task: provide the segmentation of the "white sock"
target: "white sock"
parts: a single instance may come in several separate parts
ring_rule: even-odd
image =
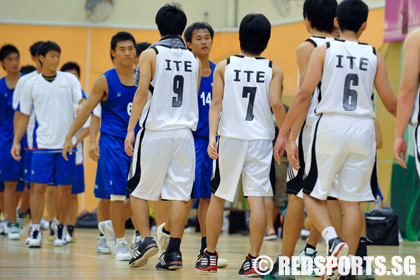
[[[314,249],[310,248],[306,248],[305,253],[308,254],[312,254],[316,251]]]
[[[125,241],[125,240],[124,236],[123,238],[116,238],[116,242],[117,244],[121,241]]]
[[[328,227],[327,227],[322,231],[322,235],[325,240],[328,241],[331,239],[338,237],[338,236],[334,228],[335,227],[330,226]]]

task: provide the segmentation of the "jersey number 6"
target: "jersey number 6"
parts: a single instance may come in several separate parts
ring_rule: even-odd
[[[181,107],[182,105],[183,97],[184,81],[184,77],[181,75],[177,75],[174,77],[173,84],[173,90],[176,95],[177,93],[177,96],[172,98],[172,107]]]
[[[352,111],[356,110],[357,106],[357,102],[358,94],[356,90],[349,88],[352,86],[350,85],[357,86],[358,86],[359,80],[358,75],[356,74],[348,74],[345,79],[344,91],[343,102],[343,107],[345,111]]]

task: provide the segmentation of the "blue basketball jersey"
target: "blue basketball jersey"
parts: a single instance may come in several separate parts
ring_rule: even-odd
[[[104,73],[108,84],[108,96],[107,100],[101,102],[101,106],[102,110],[101,115],[101,125],[100,132],[104,133],[125,139],[129,120],[131,113],[132,103],[137,87],[135,86],[126,86],[121,83],[119,77],[115,68],[114,68]],[[140,128],[136,125],[136,132]]]
[[[8,89],[6,82],[6,77],[0,78],[0,141],[0,150],[10,150],[12,146],[13,142],[13,122],[14,116],[13,101],[13,97],[14,89]],[[27,138],[24,136],[21,143],[23,149],[27,141],[23,141]]]
[[[213,75],[214,71],[216,65],[210,61],[211,71],[210,76],[206,77],[201,77],[200,87],[198,95],[198,99],[199,117],[198,123],[196,131],[193,131],[193,135],[201,137],[208,139],[209,137],[209,112],[210,106],[212,99]]]

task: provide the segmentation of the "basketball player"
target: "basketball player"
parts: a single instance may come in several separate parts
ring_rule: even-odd
[[[194,178],[195,160],[194,141],[191,130],[196,130],[198,119],[197,93],[201,76],[201,64],[194,54],[187,49],[181,35],[186,25],[187,19],[185,14],[177,5],[165,5],[157,12],[155,20],[159,31],[163,39],[171,38],[179,43],[179,48],[165,47],[157,44],[142,53],[140,57],[140,78],[139,87],[133,101],[133,107],[125,143],[125,148],[128,155],[133,156],[128,185],[134,185],[135,189],[131,194],[131,199],[132,208],[142,239],[135,249],[133,258],[129,262],[130,267],[140,267],[146,264],[147,260],[158,251],[156,243],[150,234],[149,225],[149,211],[148,200],[155,201],[160,197],[170,201],[169,219],[171,226],[169,243],[167,248],[156,268],[174,270],[182,268],[182,255],[180,251],[180,245],[187,217],[188,210],[186,206],[190,198]],[[142,131],[137,135],[136,146],[136,152],[133,157],[134,127],[141,114]]]
[[[269,175],[272,158],[272,141],[275,136],[271,108],[278,124],[282,124],[286,112],[281,100],[281,87],[283,79],[282,70],[267,59],[259,57],[265,49],[271,36],[271,24],[263,14],[249,14],[242,19],[239,30],[239,39],[242,52],[219,63],[216,67],[214,75],[213,92],[213,98],[210,109],[209,118],[210,135],[208,150],[209,156],[213,159],[217,159],[220,167],[220,183],[213,192],[207,215],[207,248],[196,268],[205,272],[217,272],[218,255],[216,251],[216,246],[223,222],[223,208],[226,200],[233,202],[239,178],[242,174],[244,195],[248,197],[251,209],[250,226],[250,237],[251,249],[239,271],[239,276],[248,277],[254,277],[258,275],[255,269],[257,259],[263,241],[266,223],[266,216],[264,204],[265,196],[273,196]],[[219,136],[218,148],[216,141],[216,131]]]
[[[44,196],[48,183],[55,182],[58,186],[60,191],[59,198],[59,208],[58,218],[59,222],[53,246],[62,246],[66,244],[65,237],[65,222],[69,208],[71,189],[75,164],[75,157],[70,155],[70,161],[64,161],[60,156],[64,142],[63,134],[70,126],[74,118],[75,108],[82,98],[80,83],[74,75],[57,70],[60,59],[61,49],[56,43],[49,41],[41,45],[38,51],[39,58],[42,66],[42,73],[35,76],[26,83],[20,99],[21,114],[14,138],[12,155],[16,160],[20,160],[20,141],[28,125],[29,117],[33,111],[36,117],[38,125],[36,132],[37,136],[35,148],[39,148],[32,155],[32,162],[31,166],[32,180],[35,184],[34,193],[31,197],[32,228],[27,243],[27,247],[41,247],[42,236],[39,225],[44,208]]]
[[[420,118],[419,99],[420,88],[419,84],[420,68],[420,29],[416,29],[408,34],[405,40],[403,50],[404,57],[403,72],[399,91],[397,117],[395,132],[395,138],[394,151],[397,161],[402,167],[407,168],[406,161],[407,145],[404,137],[406,126],[410,123],[414,128],[413,132],[414,132],[415,155],[417,171],[420,175],[420,167],[419,156],[420,152],[419,133],[419,122]]]
[[[147,42],[143,42],[141,43],[137,43],[135,46],[136,50],[136,54],[133,65],[134,68],[137,68],[139,61],[140,54],[145,50],[150,47],[151,44]]]
[[[319,92],[317,88],[313,94],[309,110],[306,110],[307,114],[302,114],[303,119],[306,117],[303,127],[296,127],[297,122],[292,126],[288,149],[295,148],[287,152],[291,163],[289,166],[287,187],[288,199],[287,213],[284,221],[282,255],[291,259],[294,253],[295,247],[303,226],[304,218],[304,205],[302,192],[306,158],[310,141],[312,127],[318,117],[313,114],[313,110],[317,104]],[[297,60],[299,72],[299,87],[301,86],[306,75],[310,57],[316,47],[334,39],[330,34],[334,29],[334,19],[336,15],[337,0],[305,0],[303,7],[303,13],[306,29],[312,36],[297,47]],[[314,227],[312,227],[305,247],[299,255],[316,258],[316,247],[321,237],[321,233]],[[293,275],[277,275],[275,271],[279,268],[276,265],[271,275],[276,275],[276,279],[294,279]],[[293,169],[294,157],[298,153],[300,168]],[[298,137],[298,146],[296,146],[296,140]]]
[[[116,254],[116,260],[123,261],[129,260],[131,256],[127,242],[124,237],[125,229],[125,214],[126,210],[125,201],[127,197],[126,189],[126,179],[130,158],[124,154],[124,139],[132,105],[132,100],[137,87],[133,83],[135,72],[133,68],[133,62],[135,55],[135,39],[129,32],[119,32],[111,38],[111,52],[114,59],[115,67],[105,73],[95,82],[90,95],[81,108],[75,120],[67,134],[63,152],[65,158],[67,149],[71,151],[72,144],[71,139],[82,127],[91,114],[92,110],[101,102],[101,136],[99,142],[100,153],[99,162],[103,178],[103,184],[98,187],[102,189],[95,189],[95,196],[101,199],[110,199],[110,220],[99,224],[99,229],[107,238],[109,248]],[[90,140],[96,142],[95,138]]]
[[[21,163],[14,160],[10,153],[13,142],[13,125],[14,111],[12,105],[14,90],[21,75],[19,71],[20,57],[18,49],[12,45],[4,45],[0,50],[0,63],[2,67],[6,72],[6,76],[0,79],[0,99],[1,97],[0,108],[1,121],[0,128],[0,181],[4,181],[4,211],[5,215],[9,221],[7,230],[8,234],[8,239],[12,240],[16,240],[20,239],[20,234],[19,225],[16,220],[17,192],[16,190],[17,182],[21,177],[20,173],[21,167]]]
[[[83,140],[89,133],[90,117],[87,122],[83,126],[81,130],[77,133],[76,138],[77,147],[76,156],[76,165],[74,178],[74,182],[72,186],[72,191],[69,214],[68,217],[67,230],[69,234],[70,238],[70,242],[74,243],[76,240],[74,233],[75,225],[77,217],[77,213],[79,206],[78,198],[78,194],[84,193],[85,189],[84,162],[84,147]],[[61,71],[71,73],[77,77],[80,82],[80,67],[77,63],[73,62],[67,62],[61,67]],[[83,101],[86,97],[82,89]]]
[[[199,119],[196,131],[193,131],[195,151],[196,153],[195,179],[193,188],[192,199],[199,199],[198,218],[201,234],[201,247],[197,261],[201,260],[204,250],[207,246],[206,237],[206,217],[211,195],[210,186],[212,171],[213,160],[208,155],[207,150],[209,133],[208,120],[208,116],[210,105],[212,98],[212,91],[213,75],[215,64],[209,60],[210,53],[213,43],[214,29],[207,23],[201,22],[197,22],[187,27],[184,33],[184,37],[188,48],[199,58],[202,66],[202,75],[198,97]],[[157,228],[157,241],[160,255],[165,251],[169,241],[170,235],[170,225],[168,220]],[[219,258],[218,267],[226,267],[228,264],[227,260]],[[192,201],[186,207],[191,207]]]
[[[24,169],[23,178],[25,182],[29,183],[22,196],[22,201],[17,213],[17,220],[19,224],[21,233],[24,232],[26,224],[26,218],[30,203],[30,197],[33,192],[33,184],[31,180],[31,165],[33,144],[36,138],[36,134],[33,133],[35,126],[35,117],[33,112],[30,117],[25,138],[22,141],[22,149],[24,149],[24,154],[23,159]],[[15,130],[21,114],[20,111],[19,102],[26,82],[37,74],[41,73],[42,69],[37,52],[39,47],[45,42],[39,41],[30,46],[31,59],[36,64],[36,70],[20,78],[17,83],[13,97],[13,107],[15,110],[14,122]],[[41,229],[44,230],[48,228],[48,222],[41,220]]]
[[[320,116],[314,125],[306,170],[307,176],[304,182],[304,203],[311,221],[321,232],[327,243],[327,255],[337,257],[355,254],[360,239],[362,223],[360,211],[360,202],[374,199],[370,185],[370,181],[375,159],[375,130],[374,119],[375,115],[372,104],[373,85],[375,85],[386,108],[390,113],[395,114],[396,108],[396,100],[389,83],[385,62],[372,46],[360,42],[359,37],[367,27],[368,6],[360,0],[344,0],[338,6],[335,24],[340,27],[342,40],[331,41],[315,49],[312,54],[305,79],[289,111],[274,149],[276,162],[286,146],[289,129],[296,120],[302,126],[303,120],[297,120],[299,113],[309,105],[313,92],[321,81],[320,90],[322,94],[314,112]],[[329,194],[334,178],[338,175],[338,196],[344,215],[342,239],[338,237],[329,217],[327,208],[324,202]],[[323,275],[323,279],[337,279],[339,269],[333,268],[333,275]],[[333,263],[328,263],[327,267],[332,267]]]

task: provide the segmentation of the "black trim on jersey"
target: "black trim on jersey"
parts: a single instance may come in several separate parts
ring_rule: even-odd
[[[377,55],[376,50],[376,48],[372,46],[373,51],[374,55]]]
[[[150,110],[148,110],[144,121],[141,127],[142,131],[138,137],[140,137],[138,149],[136,160],[137,159],[135,170],[134,176],[127,180],[127,184],[126,189],[127,193],[130,194],[136,189],[139,184],[141,177],[141,143],[144,137],[145,131],[145,125],[148,117],[149,111]],[[134,157],[133,157],[130,164],[129,173],[129,175],[132,167]]]
[[[417,118],[417,121],[420,121],[420,110],[419,110]],[[419,100],[419,105],[418,103],[420,109],[420,98]]]
[[[266,59],[267,58],[261,57],[255,57],[255,59],[260,60]]]
[[[154,87],[150,84],[149,85],[149,90],[153,96],[154,91]]]
[[[331,46],[330,43],[331,42],[327,42],[325,43],[327,47],[327,49]]]
[[[270,59],[269,62],[269,68],[272,68],[273,63]]]
[[[318,103],[321,101],[322,97],[321,85],[322,85],[321,81],[320,81],[317,87],[318,87],[319,94],[318,97]]]
[[[375,155],[375,159],[374,166],[372,172],[370,183],[371,190],[373,195],[375,198],[376,199],[377,194],[378,190],[378,186],[377,171],[377,159]]]
[[[315,38],[325,39],[327,38],[323,36],[319,36],[315,35],[316,36],[311,36]]]
[[[220,184],[221,179],[220,176],[219,162],[219,158],[217,158],[216,161],[215,172],[214,176],[211,180],[211,184],[210,189],[212,194],[213,193],[214,194],[217,190]],[[219,145],[217,145],[217,151],[219,154]],[[219,137],[218,144],[221,142],[219,142],[221,138],[222,137]]]
[[[244,58],[244,56],[243,55],[235,54],[237,55],[233,55],[240,58]]]
[[[303,184],[305,169],[304,153],[303,148],[303,131],[306,125],[306,121],[305,121],[300,131],[299,137],[298,140],[298,155],[300,166],[300,167],[295,177],[294,174],[293,167],[289,164],[288,168],[288,172],[289,180],[286,185],[286,193],[291,194],[297,195],[303,187]]]
[[[367,43],[361,42],[357,42],[358,44],[363,45],[369,45]]]
[[[308,42],[314,45],[315,49],[317,46],[317,45],[315,41],[310,38],[309,38],[304,41],[307,42]]]
[[[336,41],[345,42],[345,40],[336,38],[333,39]]]
[[[310,170],[307,176],[304,178],[303,183],[303,192],[309,195],[311,194],[313,190],[318,179],[318,169],[316,155],[316,144],[317,132],[320,120],[322,118],[322,114],[321,114],[316,124],[313,139],[311,154],[311,163]]]
[[[227,65],[230,64],[230,57],[228,57],[227,60]]]
[[[156,53],[156,55],[160,53],[159,52],[155,46],[151,46],[151,47]]]

